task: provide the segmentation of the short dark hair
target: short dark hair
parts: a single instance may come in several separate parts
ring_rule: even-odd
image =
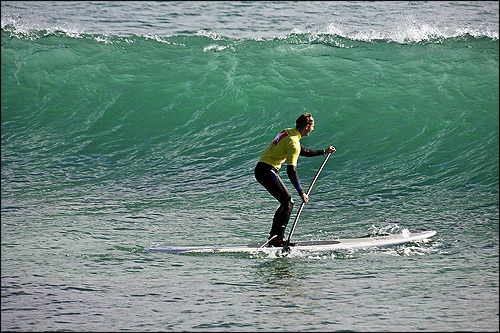
[[[296,128],[298,129],[302,129],[311,124],[314,122],[314,118],[313,118],[312,114],[308,113],[304,113],[297,118],[296,123]]]

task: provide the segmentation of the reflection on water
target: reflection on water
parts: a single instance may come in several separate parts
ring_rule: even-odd
[[[306,291],[304,288],[304,283],[305,281],[311,273],[311,267],[302,260],[301,259],[297,260],[284,257],[285,258],[274,258],[258,263],[255,270],[256,282],[262,285],[262,287],[266,289],[266,292],[278,298],[287,297],[306,297]]]

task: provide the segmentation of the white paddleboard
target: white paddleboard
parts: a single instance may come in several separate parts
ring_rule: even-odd
[[[359,238],[316,241],[302,241],[294,242],[290,249],[294,249],[310,251],[324,251],[344,249],[354,249],[389,246],[413,242],[429,238],[435,235],[437,231],[426,231],[416,233],[402,232],[404,233],[385,236],[378,236]],[[191,246],[187,247],[177,246],[154,246],[146,249],[147,252],[187,253],[212,253],[259,252],[266,252],[278,250],[282,250],[282,247],[274,247],[262,246],[262,244],[250,244],[252,245],[229,246]]]

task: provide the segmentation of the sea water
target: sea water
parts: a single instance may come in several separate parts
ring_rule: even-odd
[[[498,331],[499,327],[499,79],[498,2],[46,2],[2,1],[1,65],[1,331],[277,331],[457,331]],[[432,240],[387,248],[346,251],[293,253],[289,256],[238,254],[192,255],[148,253],[144,250],[151,245],[179,246],[232,245],[266,242],[277,203],[254,179],[253,170],[262,150],[284,127],[293,127],[299,114],[310,111],[316,119],[315,131],[301,143],[311,149],[336,148],[317,181],[294,232],[294,240],[319,240],[437,230]],[[324,158],[299,158],[298,173],[303,187],[307,189]],[[290,225],[301,201],[283,170],[280,174],[296,203]]]

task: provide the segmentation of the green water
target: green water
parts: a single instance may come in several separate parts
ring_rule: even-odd
[[[2,330],[96,329],[179,330],[273,330],[282,327],[276,316],[296,330],[334,330],[352,327],[357,330],[385,330],[389,327],[422,330],[498,330],[498,185],[499,164],[498,39],[466,35],[414,43],[397,43],[385,40],[359,41],[332,35],[292,34],[285,38],[263,40],[178,36],[157,38],[86,35],[71,37],[63,33],[37,33],[37,38],[19,38],[2,28],[1,140],[2,190]],[[374,233],[437,230],[434,242],[383,250],[300,255],[294,258],[264,258],[257,256],[180,256],[145,253],[144,248],[153,245],[220,245],[254,243],[266,239],[277,204],[253,178],[253,169],[261,152],[281,129],[292,126],[301,112],[311,112],[316,120],[315,131],[301,142],[307,147],[319,150],[331,144],[337,149],[320,176],[293,236],[298,240],[357,237]],[[306,189],[321,163],[321,158],[300,158],[298,173]],[[25,304],[40,309],[24,313],[16,310]],[[291,189],[285,173],[281,176]]]

